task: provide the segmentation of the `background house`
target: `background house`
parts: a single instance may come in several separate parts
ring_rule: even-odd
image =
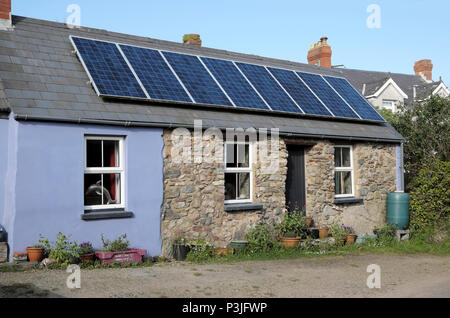
[[[410,107],[413,101],[420,101],[425,99],[432,95],[438,95],[444,97],[450,96],[450,91],[441,78],[437,81],[433,81],[432,74],[433,66],[432,61],[428,59],[424,59],[416,62],[414,66],[414,75],[410,74],[405,74],[351,69],[343,68],[336,66],[335,69],[347,78],[358,91],[375,107],[389,109],[395,113],[400,104]],[[326,37],[322,37],[320,41],[312,45],[307,58],[309,64],[330,68],[334,68],[331,61],[332,51]]]

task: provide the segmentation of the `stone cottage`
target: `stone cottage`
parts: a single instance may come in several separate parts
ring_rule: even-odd
[[[353,227],[360,233],[370,232],[385,220],[385,199],[388,192],[402,189],[402,138],[351,86],[341,73],[328,68],[201,47],[199,38],[185,38],[186,43],[176,43],[87,28],[69,28],[66,24],[13,16],[7,6],[1,6],[0,57],[0,224],[6,232],[11,254],[37,242],[40,234],[52,239],[60,231],[79,241],[91,241],[96,248],[101,247],[100,234],[112,239],[126,232],[133,247],[146,249],[149,255],[170,254],[170,244],[176,237],[201,238],[218,247],[244,237],[250,227],[259,221],[280,220],[289,208],[297,207],[314,217],[316,224],[328,224],[337,221]]]

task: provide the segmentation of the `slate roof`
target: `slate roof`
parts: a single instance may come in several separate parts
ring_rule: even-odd
[[[334,69],[342,75],[346,77],[361,94],[365,83],[364,97],[372,95],[379,90],[388,79],[391,78],[409,98],[405,100],[405,105],[409,107],[414,98],[414,94],[413,87],[416,86],[416,99],[420,100],[431,95],[434,89],[438,86],[440,82],[427,83],[421,76],[417,75],[403,74],[399,73],[381,72],[350,69]]]
[[[287,68],[302,71],[332,75],[341,75],[339,71],[311,65],[183,44],[117,33],[91,28],[69,29],[65,24],[16,16],[13,16],[14,31],[0,31],[0,78],[4,90],[0,89],[0,108],[2,90],[7,98],[6,108],[11,108],[17,119],[100,123],[133,126],[192,126],[195,119],[202,119],[204,127],[280,128],[280,133],[307,136],[398,142],[404,139],[390,125],[348,121],[311,118],[294,115],[281,115],[251,111],[238,111],[234,109],[197,107],[178,104],[152,103],[105,99],[98,97],[89,83],[88,76],[75,54],[68,35],[73,35],[153,48],[227,59],[251,63]]]

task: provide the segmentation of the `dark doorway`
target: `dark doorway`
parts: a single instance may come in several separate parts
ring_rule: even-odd
[[[286,185],[286,205],[292,212],[295,208],[305,210],[306,208],[305,181],[305,157],[304,159],[305,148],[301,146],[288,146],[288,167]]]

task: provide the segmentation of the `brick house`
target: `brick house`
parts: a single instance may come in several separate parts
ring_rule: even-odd
[[[358,233],[370,233],[375,226],[384,223],[386,193],[403,189],[402,160],[402,137],[386,121],[364,119],[327,80],[345,80],[339,70],[201,47],[199,38],[185,37],[185,43],[176,43],[82,27],[71,29],[64,24],[10,15],[9,6],[1,6],[0,57],[0,187],[0,223],[7,233],[11,252],[23,250],[26,246],[36,243],[40,234],[52,239],[61,231],[79,241],[90,241],[99,249],[101,232],[110,239],[126,232],[133,247],[146,248],[149,255],[170,254],[171,241],[179,236],[204,239],[218,247],[240,238],[258,221],[280,220],[286,212],[286,205],[295,202],[319,224],[330,224],[335,221],[354,227]],[[182,98],[201,99],[194,94],[199,90],[206,96],[212,92],[231,102],[228,106],[178,101],[149,100],[145,95],[164,93],[163,89],[150,91],[151,81],[159,76],[172,85],[162,87]],[[124,56],[133,52],[154,53],[160,64],[149,77],[140,69],[130,67],[141,60],[128,58],[125,62]],[[226,91],[219,83],[223,80],[208,63],[231,63],[234,77]],[[247,69],[261,70],[277,93],[271,96],[258,86],[261,76],[251,79]],[[270,132],[267,143],[271,143],[268,160],[262,161],[265,139],[249,137],[251,129]],[[283,86],[275,75],[285,72],[293,76],[299,87]],[[231,128],[245,132],[244,139],[222,139],[217,137]],[[315,104],[316,110],[330,115],[318,115],[306,113],[308,100],[300,104],[295,101],[306,96]],[[102,89],[116,89],[121,94],[135,94],[133,99],[99,95]],[[176,62],[180,58],[198,63],[184,73],[178,70]],[[337,116],[330,109],[333,99],[353,117]],[[379,117],[370,105],[366,106],[349,90],[357,102],[353,105]],[[184,161],[174,157],[174,148],[181,145],[188,152]],[[323,84],[316,89],[309,88],[300,95],[297,90],[307,88],[309,77]],[[244,93],[253,99],[248,107],[237,107]],[[202,75],[205,81],[190,86],[189,77]],[[289,103],[295,111],[276,111],[275,106],[286,107]],[[89,54],[87,44],[97,45],[95,54]],[[196,137],[203,141],[202,148],[196,150]],[[121,66],[121,73],[105,74],[106,70],[117,70]],[[94,74],[91,67],[99,64],[102,69]],[[269,102],[269,97],[276,101],[284,98],[284,103]]]

